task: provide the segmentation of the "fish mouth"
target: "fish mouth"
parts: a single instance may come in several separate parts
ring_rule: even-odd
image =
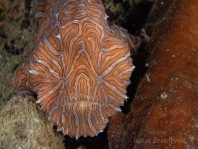
[[[97,110],[101,109],[102,105],[101,103],[94,101],[82,100],[78,100],[80,101],[75,101],[67,103],[66,106],[68,110],[74,109],[78,109],[80,111],[89,110],[87,109],[92,110]]]

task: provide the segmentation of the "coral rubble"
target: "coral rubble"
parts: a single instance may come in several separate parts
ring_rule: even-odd
[[[1,104],[6,101],[6,99],[11,92],[10,88],[10,81],[13,75],[14,74],[12,74],[16,66],[22,62],[29,54],[34,45],[35,41],[35,32],[37,27],[37,23],[36,23],[31,10],[29,10],[30,4],[28,6],[28,0],[12,0],[4,1],[0,0],[0,10],[2,11],[3,19],[0,23],[0,104]]]
[[[61,133],[57,133],[57,131],[53,128],[53,124],[48,121],[46,116],[42,111],[38,109],[38,105],[36,105],[34,99],[32,98],[27,98],[13,97],[12,99],[5,104],[1,105],[0,112],[0,147],[1,149],[6,148],[4,149],[13,148],[19,148],[36,149],[47,148],[60,149],[64,148],[64,144],[62,143],[64,139],[63,135]]]

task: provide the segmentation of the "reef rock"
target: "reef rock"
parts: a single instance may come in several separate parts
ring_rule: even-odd
[[[63,139],[64,141],[64,136],[60,133],[56,132],[56,130],[52,128],[54,125],[47,120],[46,114],[44,114],[40,109],[39,111],[39,106],[35,104],[35,102],[33,98],[29,98],[13,97],[12,99],[5,104],[1,105],[0,112],[0,148],[3,149],[8,149],[15,148],[20,149],[24,148],[29,149],[40,149],[47,148],[60,149],[64,148]]]
[[[174,0],[160,22],[154,29],[150,40],[147,46],[147,49],[151,50],[151,55],[148,64],[149,64],[149,68],[144,78],[140,83],[135,97],[131,105],[131,112],[125,117],[121,116],[118,114],[111,118],[109,128],[109,138],[110,148],[115,149],[122,148],[126,149],[137,148],[145,148],[149,149],[160,148],[162,149],[167,148],[173,148],[177,149],[186,148],[196,148],[198,145],[198,130],[197,126],[198,118],[198,63],[197,59],[198,55],[198,44],[197,40],[198,22],[198,1],[192,0]],[[111,125],[111,121],[116,121],[116,125]],[[118,122],[119,118],[121,122]]]

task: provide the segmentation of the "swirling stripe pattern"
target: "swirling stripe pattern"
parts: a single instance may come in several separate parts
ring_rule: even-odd
[[[120,110],[120,107],[127,98],[126,93],[126,88],[129,84],[131,74],[134,68],[130,55],[130,51],[136,50],[140,43],[140,39],[128,34],[127,31],[115,25],[109,26],[107,22],[107,17],[101,0],[49,0],[34,3],[36,13],[35,15],[39,22],[39,30],[36,39],[37,44],[30,56],[21,67],[20,66],[14,74],[12,82],[13,90],[20,95],[37,95],[37,103],[41,105],[41,109],[49,115],[49,119],[58,125],[58,130],[69,136],[78,138],[81,136],[94,136],[103,131],[108,122],[108,118]]]

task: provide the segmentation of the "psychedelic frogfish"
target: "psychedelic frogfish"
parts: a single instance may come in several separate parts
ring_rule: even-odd
[[[95,136],[104,130],[108,122],[108,118],[120,110],[120,107],[127,98],[126,93],[126,89],[130,82],[130,77],[134,68],[131,57],[131,53],[137,49],[141,42],[140,38],[132,36],[124,29],[115,25],[109,25],[107,21],[107,16],[103,4],[101,0],[48,0],[46,1],[33,1],[34,7],[36,11],[35,16],[39,23],[39,27],[36,39],[36,44],[31,54],[26,60],[15,72],[12,81],[12,89],[17,95],[26,96],[35,96],[42,110],[49,115],[50,120],[57,124],[58,130],[63,132],[63,134],[78,138],[81,136]]]

